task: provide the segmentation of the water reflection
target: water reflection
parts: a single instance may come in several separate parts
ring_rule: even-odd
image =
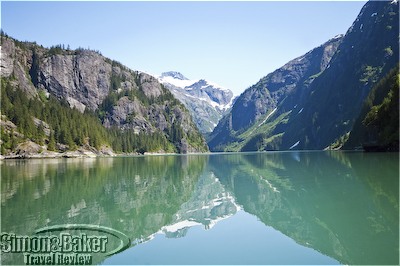
[[[345,264],[398,264],[399,249],[398,172],[398,154],[375,154],[327,152],[319,153],[286,153],[230,155],[210,157],[209,165],[227,189],[234,195],[237,202],[245,211],[256,215],[260,220],[287,235],[302,245],[311,247]]]
[[[196,224],[211,232],[215,224],[234,215],[241,209],[256,216],[261,222],[278,230],[301,245],[312,248],[345,264],[398,264],[399,247],[398,174],[398,154],[375,154],[328,152],[288,152],[284,153],[265,153],[171,156],[159,156],[116,158],[5,161],[1,165],[1,212],[2,231],[26,235],[43,226],[70,223],[98,224],[111,227],[127,234],[132,240],[132,246],[151,240],[156,234],[163,234],[168,238],[182,238]],[[15,256],[2,256],[2,264],[22,264],[22,258]]]
[[[141,242],[164,226],[172,222],[181,205],[189,200],[196,182],[206,163],[206,157],[202,156],[183,157],[161,156],[121,158],[112,159],[108,158],[68,160],[40,160],[5,162],[1,165],[2,175],[1,181],[2,185],[2,212],[1,219],[3,232],[13,232],[20,235],[30,235],[37,229],[47,225],[51,225],[71,223],[101,225],[110,227],[125,233],[132,239]],[[2,256],[2,264],[23,264],[22,256]]]

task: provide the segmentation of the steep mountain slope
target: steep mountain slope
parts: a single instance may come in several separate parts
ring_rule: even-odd
[[[2,91],[9,102],[2,110],[4,121],[11,118],[18,108],[23,110],[25,122],[32,125],[32,121],[39,121],[36,126],[47,127],[47,134],[38,139],[32,138],[31,130],[35,131],[32,127],[24,128],[19,121],[21,117],[14,117],[14,122],[22,134],[17,141],[33,140],[43,142],[42,148],[47,149],[52,134],[58,143],[56,149],[64,145],[64,151],[87,145],[98,149],[102,145],[112,147],[115,151],[130,152],[160,151],[169,152],[189,152],[206,151],[207,147],[203,138],[194,124],[187,109],[154,77],[137,71],[132,71],[119,63],[103,57],[100,53],[83,49],[71,50],[57,46],[47,49],[33,43],[20,42],[6,36],[1,36],[1,56]],[[68,121],[73,117],[77,120],[89,116],[85,121],[91,120],[92,128],[87,128],[86,124]],[[50,105],[64,114],[57,120],[51,119],[58,113],[48,114],[51,110]],[[15,92],[24,105],[15,105]],[[9,129],[4,128],[12,139],[16,136]],[[102,131],[94,136],[92,131]],[[4,152],[13,152],[13,147],[9,150]],[[92,141],[98,137],[97,143]],[[100,129],[97,125],[103,125]]]
[[[378,1],[369,1],[362,9],[356,20],[348,31],[331,62],[330,67],[313,83],[308,99],[301,116],[293,117],[290,127],[285,133],[282,140],[282,148],[288,148],[299,140],[298,149],[324,149],[338,138],[351,130],[366,97],[376,83],[399,63],[399,25],[398,2]]]
[[[398,49],[399,43],[398,39],[399,35],[398,2],[369,1],[362,9],[356,20],[336,48],[331,50],[333,53],[321,60],[320,71],[305,73],[296,85],[295,89],[284,91],[290,81],[291,74],[283,73],[283,79],[287,78],[289,82],[275,87],[271,84],[262,85],[262,80],[242,94],[232,108],[232,112],[225,117],[213,132],[209,145],[212,150],[251,150],[324,149],[351,130],[365,99],[372,87],[398,63],[399,53]],[[276,91],[281,92],[280,97],[273,97]]]
[[[297,102],[301,102],[308,90],[309,86],[313,81],[327,66],[332,56],[335,52],[343,37],[339,35],[320,46],[301,56],[289,62],[282,67],[264,77],[256,84],[252,86],[239,96],[232,108],[231,112],[223,118],[211,135],[209,145],[212,150],[222,150],[228,148],[228,150],[237,150],[242,148],[246,140],[258,135],[261,132],[265,133],[265,124],[271,116],[278,117],[286,112],[288,108],[292,108]]]
[[[196,125],[203,134],[211,132],[225,113],[228,111],[232,104],[234,97],[231,91],[213,83],[203,79],[197,80],[190,80],[178,72],[171,71],[162,73],[158,79],[163,84],[172,92],[174,96],[178,99],[187,107],[191,114]]]
[[[361,147],[378,150],[399,150],[399,94],[400,80],[399,69],[397,66],[373,88],[368,96],[350,134],[348,141],[344,144],[344,149],[352,149]]]

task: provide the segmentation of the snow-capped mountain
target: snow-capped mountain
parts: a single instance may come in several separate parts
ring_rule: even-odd
[[[206,172],[200,176],[198,183],[190,198],[186,203],[182,204],[180,209],[174,216],[170,224],[162,227],[158,233],[165,234],[167,237],[172,238],[183,237],[191,227],[201,225],[204,229],[209,230],[220,221],[231,217],[241,210],[241,207],[237,204],[233,195],[225,189],[213,172]]]
[[[203,79],[197,80],[190,80],[180,73],[173,71],[163,73],[158,78],[161,83],[165,85],[174,95],[177,98],[189,109],[197,126],[202,133],[208,133],[212,131],[222,117],[224,113],[228,111],[231,107],[234,99],[232,91],[222,87],[212,82]]]

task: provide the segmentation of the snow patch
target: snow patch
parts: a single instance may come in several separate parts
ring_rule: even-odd
[[[294,148],[299,145],[300,141],[297,141],[296,143],[292,145],[289,149],[290,150]]]
[[[377,12],[373,13],[372,12],[371,17],[377,16]]]
[[[183,88],[188,87],[192,85],[198,81],[194,80],[186,80],[176,79],[170,76],[165,76],[167,77],[158,77],[158,80],[162,83],[168,83],[177,87]]]
[[[271,115],[278,109],[276,108],[271,111],[273,112],[270,112],[267,116],[258,126],[259,127],[266,122]]]
[[[280,191],[275,187],[266,179],[264,179],[265,181],[273,191],[273,192],[280,193]]]
[[[363,24],[360,25],[360,30],[362,30],[363,26]]]
[[[223,110],[224,108],[225,110],[231,108],[233,104],[233,101],[237,98],[233,95],[230,100],[227,104],[223,106]]]
[[[214,101],[210,97],[205,97],[199,98],[195,96],[189,94],[189,91],[193,90],[193,86],[201,80],[184,80],[176,78],[169,76],[158,76],[158,81],[163,84],[169,84],[173,86],[181,89],[185,96],[198,100],[204,101],[211,105],[213,108],[217,108],[223,111],[229,109],[233,104],[234,97],[232,96],[230,100],[227,104],[220,104]],[[221,91],[230,92],[230,90],[220,86],[218,84],[204,80],[206,84],[198,89],[203,90],[210,86],[214,88],[213,89]]]
[[[343,37],[343,34],[339,34],[335,36],[334,35],[333,39],[338,39]]]
[[[215,88],[220,90],[223,91],[229,92],[230,90],[223,87],[215,83],[208,81],[206,81],[207,83]]]
[[[162,227],[162,231],[165,232],[177,232],[177,231],[185,228],[194,226],[199,225],[201,225],[202,224],[194,221],[186,220],[185,220],[174,224]]]
[[[304,108],[301,108],[298,113],[298,114],[302,113],[303,109]]]
[[[395,4],[398,3],[398,0],[395,0],[391,1],[391,4]]]
[[[186,94],[184,95],[190,98],[194,98],[192,99],[204,101],[211,105],[212,107],[216,108],[216,107],[222,110],[223,109],[224,109],[226,105],[222,105],[215,102],[208,98],[201,98],[188,94]]]

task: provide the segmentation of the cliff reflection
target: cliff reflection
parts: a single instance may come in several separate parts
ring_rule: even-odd
[[[288,153],[268,153],[210,156],[209,166],[222,183],[235,197],[236,202],[247,212],[254,214],[263,222],[287,235],[302,245],[311,247],[346,264],[397,264],[399,252],[398,168],[398,154],[378,154],[374,155],[358,153],[322,152],[315,153],[292,152]]]
[[[399,252],[399,205],[398,154],[375,154],[328,152],[285,152],[277,153],[222,154],[179,156],[159,156],[114,158],[11,161],[1,163],[1,213],[2,231],[28,236],[35,230],[44,226],[70,223],[95,224],[111,227],[128,235],[132,241],[132,246],[151,240],[155,234],[164,234],[169,238],[184,237],[192,225],[200,225],[205,229],[211,229],[216,223],[233,215],[240,209],[257,216],[265,225],[273,227],[302,245],[312,248],[345,264],[397,264]],[[0,261],[4,264],[22,264],[22,257],[3,255]]]
[[[3,232],[13,232],[20,235],[30,235],[37,229],[46,225],[67,224],[71,223],[100,225],[111,227],[124,233],[134,240],[141,242],[164,226],[172,222],[181,205],[189,200],[195,185],[206,164],[207,158],[203,156],[153,156],[149,157],[109,158],[66,160],[49,160],[11,161],[2,164],[1,193],[2,214],[1,219]],[[12,263],[22,264],[22,257],[8,255],[2,257],[2,263],[8,264]]]

